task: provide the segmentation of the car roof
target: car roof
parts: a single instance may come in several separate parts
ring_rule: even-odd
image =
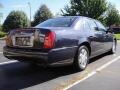
[[[86,19],[97,20],[89,17],[83,16],[60,16],[58,17],[54,17],[57,18],[66,18],[64,17],[68,18],[66,17],[77,18],[82,18]]]
[[[90,17],[82,16],[59,16],[62,17],[70,17],[73,18],[71,17],[76,18],[88,18]],[[58,16],[58,18],[59,18],[59,17]],[[91,17],[91,19],[92,19],[92,18]]]

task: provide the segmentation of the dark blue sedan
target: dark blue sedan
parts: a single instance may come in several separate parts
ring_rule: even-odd
[[[11,30],[8,35],[6,39],[6,45],[3,50],[4,56],[8,58],[9,59],[14,59],[19,61],[28,62],[32,64],[37,64],[47,66],[55,65],[53,66],[73,64],[76,69],[80,70],[84,70],[86,67],[89,61],[89,59],[104,53],[107,52],[114,54],[116,50],[116,46],[117,42],[116,39],[110,29],[109,30],[104,27],[99,21],[91,18],[79,16],[62,16],[64,17],[60,17],[47,20],[32,28],[27,28]]]

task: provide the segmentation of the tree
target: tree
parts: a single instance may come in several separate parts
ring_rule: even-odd
[[[62,15],[68,16],[72,16],[77,15],[85,16],[97,19],[98,18],[107,10],[107,4],[106,0],[70,0],[70,6],[67,5],[63,10],[60,11],[62,11]]]
[[[0,25],[0,31],[2,31],[2,25]]]
[[[34,26],[48,19],[53,17],[53,16],[50,10],[49,9],[46,5],[42,5],[37,11],[34,17],[34,21],[32,22],[32,26]]]
[[[119,12],[115,7],[115,6],[110,4],[109,7],[109,8],[107,12],[106,22],[107,26],[111,27],[109,26],[113,25],[120,25],[120,16]]]
[[[10,12],[3,24],[3,28],[5,32],[7,32],[12,29],[19,28],[28,27],[29,25],[29,21],[26,15],[23,11],[13,11],[11,12]]]

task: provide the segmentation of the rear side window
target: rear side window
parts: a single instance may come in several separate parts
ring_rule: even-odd
[[[84,27],[85,30],[90,30],[91,28],[89,24],[89,22],[86,18],[85,20]]]
[[[96,23],[92,20],[88,20],[90,21],[88,22],[90,26],[91,30],[95,30],[96,26],[97,27]]]
[[[78,22],[76,23],[75,28],[79,30],[84,30],[84,32],[88,32],[89,29],[90,31],[90,26],[88,22],[90,22],[88,20],[84,18],[80,18]]]

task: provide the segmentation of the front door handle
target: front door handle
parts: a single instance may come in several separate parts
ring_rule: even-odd
[[[107,38],[108,37],[110,36],[107,34],[102,35]]]
[[[93,36],[89,36],[90,39],[95,38]]]

